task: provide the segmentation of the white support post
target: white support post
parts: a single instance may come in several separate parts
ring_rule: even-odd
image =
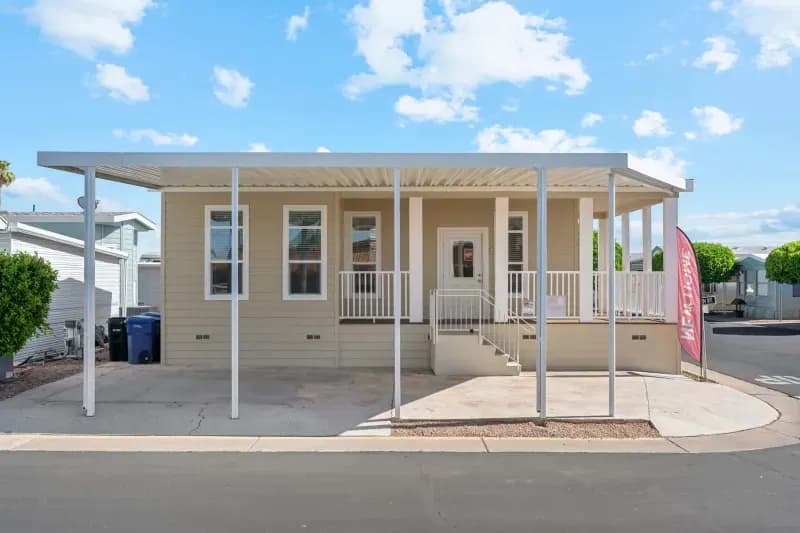
[[[423,323],[423,202],[422,197],[410,197],[409,202],[409,274],[409,321],[413,323]]]
[[[615,191],[616,187],[614,173],[610,171],[608,185],[608,208],[607,249],[607,258],[610,259],[607,266],[608,276],[607,301],[609,330],[608,345],[609,415],[612,418],[615,414],[616,343],[616,285],[615,256]]]
[[[651,209],[649,206],[642,209],[642,243],[643,265],[643,272],[652,272],[652,220]]]
[[[83,331],[83,406],[84,414],[89,417],[95,416],[95,314],[96,310],[95,295],[95,200],[95,167],[89,167],[84,170],[84,296]]]
[[[547,297],[546,293],[547,283],[547,190],[546,171],[541,166],[537,171],[537,262],[536,291],[535,305],[536,309],[537,340],[538,352],[536,371],[537,383],[537,409],[541,418],[546,418],[546,398],[547,346]]]
[[[402,400],[401,391],[401,322],[400,318],[401,312],[401,300],[400,233],[400,169],[396,168],[393,171],[393,205],[394,209],[393,236],[393,253],[394,261],[393,294],[394,332],[394,392],[393,397],[394,417],[399,419],[401,415],[400,409]]]
[[[664,300],[665,322],[670,323],[677,323],[678,315],[678,276],[677,243],[678,203],[678,198],[665,198],[663,202],[663,265],[665,278],[664,283]]]
[[[591,322],[593,318],[593,198],[579,198],[579,205],[579,322]]]
[[[598,235],[598,273],[607,270],[608,266],[607,258],[608,240],[608,218],[599,218]]]
[[[621,226],[622,266],[622,270],[627,272],[630,271],[630,213],[626,212],[621,215]]]
[[[495,313],[494,320],[498,323],[503,323],[507,321],[508,313],[508,231],[509,197],[495,197],[494,239],[494,281]]]
[[[239,168],[231,168],[231,252],[232,256],[231,273],[231,391],[231,419],[239,419],[239,278],[238,274],[239,226]]]

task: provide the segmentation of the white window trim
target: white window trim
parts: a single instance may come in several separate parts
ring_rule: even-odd
[[[376,220],[376,271],[380,272],[382,269],[382,259],[381,255],[382,237],[381,212],[377,211],[344,211],[345,229],[345,233],[343,245],[343,256],[345,260],[345,270],[353,271],[352,250],[352,221],[354,217],[366,217],[373,216]]]
[[[320,301],[327,300],[327,229],[328,225],[327,210],[327,205],[321,204],[315,205],[283,205],[283,243],[282,266],[283,299],[286,301]],[[319,211],[321,214],[321,235],[320,286],[321,294],[317,295],[309,294],[290,294],[289,287],[289,223],[289,211]]]
[[[204,296],[205,300],[231,300],[232,295],[228,294],[211,294],[210,287],[210,266],[211,262],[210,255],[210,232],[211,228],[210,219],[210,215],[212,211],[231,211],[231,207],[228,203],[227,205],[206,205],[204,212],[204,258],[203,262],[204,274]],[[249,205],[239,205],[239,209],[242,213],[243,247],[242,267],[243,271],[242,280],[242,290],[239,296],[240,300],[249,300]],[[234,261],[232,261],[232,275],[234,275],[234,271],[233,267]],[[232,251],[232,259],[234,255],[234,251]],[[232,228],[233,226],[233,215],[232,217]],[[237,218],[237,227],[238,225],[238,215]]]

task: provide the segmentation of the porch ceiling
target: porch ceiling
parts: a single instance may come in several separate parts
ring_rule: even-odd
[[[609,170],[616,172],[618,192],[658,192],[670,194],[686,190],[687,184],[683,178],[650,176],[629,167],[627,154],[428,154],[252,153],[108,153],[40,152],[37,157],[40,166],[79,173],[86,167],[95,167],[97,177],[159,190],[191,188],[225,188],[230,186],[230,168],[239,167],[240,187],[247,189],[298,189],[302,188],[333,189],[390,190],[392,185],[392,168],[401,168],[401,184],[404,189],[470,191],[502,189],[535,191],[537,166],[547,168],[548,188],[559,191],[590,192],[607,190]]]

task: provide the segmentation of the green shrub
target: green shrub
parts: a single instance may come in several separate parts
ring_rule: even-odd
[[[701,282],[705,284],[714,283],[721,283],[729,281],[735,270],[735,256],[733,251],[729,247],[716,243],[698,242],[692,244],[697,256],[700,272]]]
[[[599,263],[598,258],[598,231],[593,231],[593,270],[597,272]],[[621,243],[615,242],[615,269],[618,271],[622,271],[622,248]]]
[[[800,240],[787,243],[773,250],[768,256],[766,260],[766,274],[768,279],[775,281],[779,283],[794,284],[800,283]]]
[[[46,332],[48,328],[47,320],[51,298],[57,284],[57,273],[47,261],[38,256],[25,253],[14,253],[0,252],[0,356],[11,356],[23,348],[27,341],[38,333]]]

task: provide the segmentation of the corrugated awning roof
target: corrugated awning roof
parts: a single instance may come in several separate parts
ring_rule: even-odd
[[[85,167],[95,167],[97,177],[159,190],[172,188],[213,187],[228,187],[230,183],[230,168],[239,168],[240,188],[358,188],[372,190],[389,189],[392,185],[392,169],[400,168],[402,188],[462,190],[536,188],[536,168],[546,168],[549,187],[565,190],[604,190],[608,184],[608,173],[613,171],[617,177],[616,184],[619,190],[656,191],[675,193],[687,190],[687,181],[679,177],[650,176],[630,167],[628,155],[623,153],[539,154],[423,154],[282,153],[147,153],[39,152],[38,165],[82,174]]]

